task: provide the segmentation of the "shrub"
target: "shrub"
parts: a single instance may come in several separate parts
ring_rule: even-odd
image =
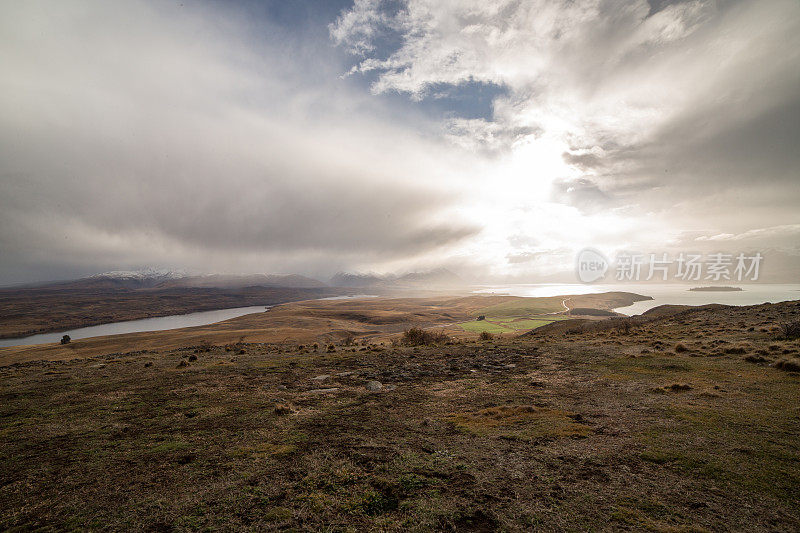
[[[274,411],[276,415],[283,416],[287,415],[292,414],[293,410],[290,404],[279,403],[275,405]]]
[[[800,372],[800,359],[784,359],[775,363],[775,367],[782,370],[792,372]]]
[[[491,333],[487,331],[482,331],[479,336],[479,340],[484,341],[489,341],[493,339],[494,335]]]
[[[443,332],[434,333],[418,327],[413,327],[404,332],[402,338],[402,343],[407,345],[414,346],[425,345],[448,342],[451,339]]]
[[[627,319],[617,319],[615,320],[618,332],[625,334],[629,334],[633,324],[631,320],[626,318]]]
[[[71,342],[71,339],[69,335],[64,335],[61,339],[60,343],[63,345],[63,344],[67,344]]]
[[[747,351],[746,347],[740,346],[734,346],[736,347],[731,347],[724,350],[724,353],[728,354],[737,355],[743,355],[747,353]]]
[[[791,322],[784,322],[780,324],[780,330],[783,336],[787,338],[792,339],[800,337],[800,321],[793,321]]]

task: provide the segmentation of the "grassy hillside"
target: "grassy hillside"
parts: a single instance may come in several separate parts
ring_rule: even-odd
[[[629,329],[599,329],[480,343],[464,339],[437,346],[407,347],[375,344],[316,349],[307,345],[247,343],[161,348],[56,361],[36,361],[0,366],[0,529],[227,530],[429,531],[630,530],[678,531],[729,530],[768,531],[800,529],[800,438],[798,402],[800,340],[783,338],[779,325],[800,318],[800,302],[740,308],[717,307],[662,316]]]

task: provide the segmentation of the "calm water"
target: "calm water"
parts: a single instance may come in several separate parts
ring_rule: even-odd
[[[68,334],[72,340],[100,336],[152,331],[158,331],[211,324],[249,314],[263,312],[269,307],[261,306],[232,308],[142,319],[112,323],[55,332],[39,334],[21,338],[11,339],[0,339],[0,347],[41,344],[59,342],[64,334]]]
[[[640,314],[654,307],[665,304],[702,305],[713,303],[732,305],[750,305],[791,300],[800,300],[800,284],[741,284],[742,291],[722,292],[706,292],[688,291],[693,287],[702,286],[702,282],[693,285],[673,284],[651,284],[647,283],[631,284],[600,284],[596,285],[578,284],[529,284],[483,287],[474,292],[486,294],[507,294],[517,296],[539,297],[575,294],[592,294],[613,291],[623,291],[653,297],[653,300],[637,302],[630,306],[615,309],[615,311],[629,315]]]

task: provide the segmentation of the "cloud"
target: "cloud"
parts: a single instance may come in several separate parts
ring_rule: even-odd
[[[559,0],[516,1],[357,0],[335,18],[311,23],[285,13],[280,23],[229,4],[171,4],[141,0],[121,4],[77,1],[3,3],[0,13],[0,223],[0,282],[150,265],[200,270],[297,272],[322,276],[345,269],[384,271],[457,264],[490,277],[546,274],[582,247],[646,249],[686,242],[687,236],[744,235],[790,254],[796,234],[790,231],[763,232],[759,229],[797,225],[800,104],[800,5],[794,0],[731,1]]]
[[[491,118],[451,124],[451,141],[466,149],[502,155],[493,183],[499,189],[516,192],[497,212],[510,213],[527,205],[527,227],[534,227],[532,212],[557,211],[548,202],[575,207],[580,212],[557,221],[575,232],[563,242],[602,240],[598,222],[616,229],[616,246],[646,246],[699,227],[722,233],[739,234],[755,228],[796,223],[800,184],[796,177],[800,158],[796,149],[800,128],[800,4],[791,0],[647,2],[643,0],[596,0],[577,2],[563,0],[438,2],[434,0],[413,0],[369,23],[403,34],[394,50],[364,55],[353,70],[370,75],[375,94],[398,92],[424,100],[435,86],[480,82],[504,87],[506,91],[495,98]],[[544,199],[538,191],[551,191]]]
[[[592,181],[586,178],[579,178],[572,180],[555,180],[553,191],[553,197],[555,201],[577,207],[581,212],[588,213],[592,213],[604,209],[608,209],[614,203],[612,198],[604,192]]]
[[[345,47],[352,53],[361,55],[375,50],[375,41],[380,30],[389,23],[389,18],[381,10],[381,0],[355,0],[353,8],[344,12],[337,18],[336,22],[329,25],[330,36],[336,44]]]
[[[237,12],[145,2],[129,2],[122,6],[100,2],[4,3],[0,20],[0,57],[5,73],[0,84],[0,243],[3,252],[0,280],[52,274],[60,264],[68,272],[152,264],[208,270],[259,271],[296,271],[324,275],[339,269],[427,260],[479,230],[472,222],[459,219],[450,209],[459,196],[434,178],[455,168],[439,144],[389,120],[389,113],[368,104],[351,87],[326,71],[340,72],[336,56],[314,56],[324,43],[282,41],[285,30],[261,26],[266,37],[251,34]]]

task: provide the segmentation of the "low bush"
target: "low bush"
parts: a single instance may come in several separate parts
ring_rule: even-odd
[[[800,338],[800,321],[793,321],[789,322],[784,322],[780,324],[780,330],[783,337],[791,339]]]
[[[418,327],[412,327],[404,332],[402,338],[401,342],[406,345],[414,346],[444,343],[451,339],[443,332],[431,332]]]
[[[800,359],[785,359],[775,362],[774,366],[779,369],[790,372],[800,372]]]

